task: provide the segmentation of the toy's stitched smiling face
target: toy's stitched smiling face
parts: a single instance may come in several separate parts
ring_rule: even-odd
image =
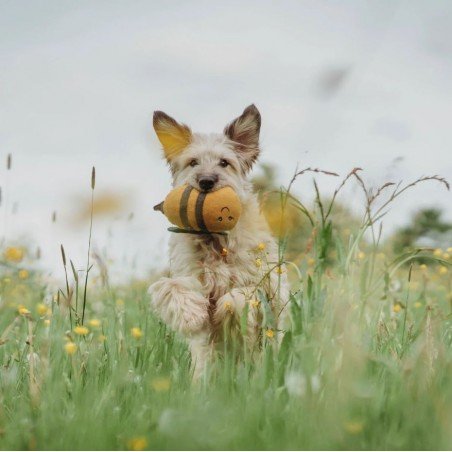
[[[173,186],[175,187],[187,184],[201,191],[206,192],[214,191],[227,186],[233,187],[241,199],[251,188],[246,176],[259,154],[259,134],[261,121],[259,112],[255,106],[251,105],[245,109],[242,115],[227,125],[222,134],[204,134],[192,133],[188,127],[178,123],[172,118],[162,112],[154,112],[154,128],[162,145],[173,176]]]
[[[235,219],[230,210],[229,207],[223,207],[220,212],[219,216],[217,217],[217,221],[220,222],[231,222]]]

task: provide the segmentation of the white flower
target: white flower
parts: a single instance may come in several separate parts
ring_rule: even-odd
[[[302,397],[306,392],[307,383],[306,378],[303,374],[299,372],[292,371],[285,374],[285,385],[289,395],[295,396]]]

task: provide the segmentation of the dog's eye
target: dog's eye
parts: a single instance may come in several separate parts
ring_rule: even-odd
[[[229,166],[229,162],[225,159],[221,159],[219,165],[220,163],[220,166],[224,168],[228,166]]]
[[[190,168],[191,167],[194,167],[198,165],[198,161],[196,159],[192,159],[189,163]]]

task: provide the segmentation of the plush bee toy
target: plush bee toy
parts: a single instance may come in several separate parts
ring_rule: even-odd
[[[171,191],[163,202],[155,206],[154,209],[162,212],[172,224],[176,225],[179,228],[168,228],[173,232],[204,233],[215,233],[224,234],[235,227],[242,211],[242,207],[239,199],[235,191],[230,187],[225,187],[212,192],[201,192],[190,186],[186,185],[175,188]]]

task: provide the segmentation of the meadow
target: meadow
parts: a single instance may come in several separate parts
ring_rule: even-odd
[[[292,284],[291,311],[292,327],[277,348],[275,331],[268,316],[262,326],[261,348],[252,355],[243,350],[237,336],[227,341],[205,378],[193,383],[188,350],[183,342],[150,314],[146,291],[151,279],[118,285],[108,279],[108,268],[89,261],[84,272],[77,271],[62,247],[61,251],[66,280],[59,288],[51,287],[41,274],[23,263],[28,249],[2,244],[0,264],[0,448],[25,450],[66,449],[135,449],[452,449],[452,312],[451,247],[410,249],[396,256],[381,238],[380,223],[399,196],[410,196],[412,186],[424,183],[448,183],[436,176],[423,178],[406,185],[387,184],[374,190],[367,188],[358,168],[350,172],[327,201],[323,199],[315,182],[316,201],[311,207],[302,204],[290,194],[297,177],[317,176],[322,170],[307,168],[296,173],[289,185],[277,194],[281,207],[279,222],[280,261],[269,272],[284,263]],[[356,224],[341,226],[335,208],[343,186],[354,182],[363,193],[363,215]],[[303,213],[308,237],[302,248],[292,247],[298,232],[291,222],[290,211]],[[259,297],[251,305],[265,310],[266,299]],[[265,260],[265,249],[258,249],[257,266]],[[246,333],[246,322],[239,322],[237,328]]]

